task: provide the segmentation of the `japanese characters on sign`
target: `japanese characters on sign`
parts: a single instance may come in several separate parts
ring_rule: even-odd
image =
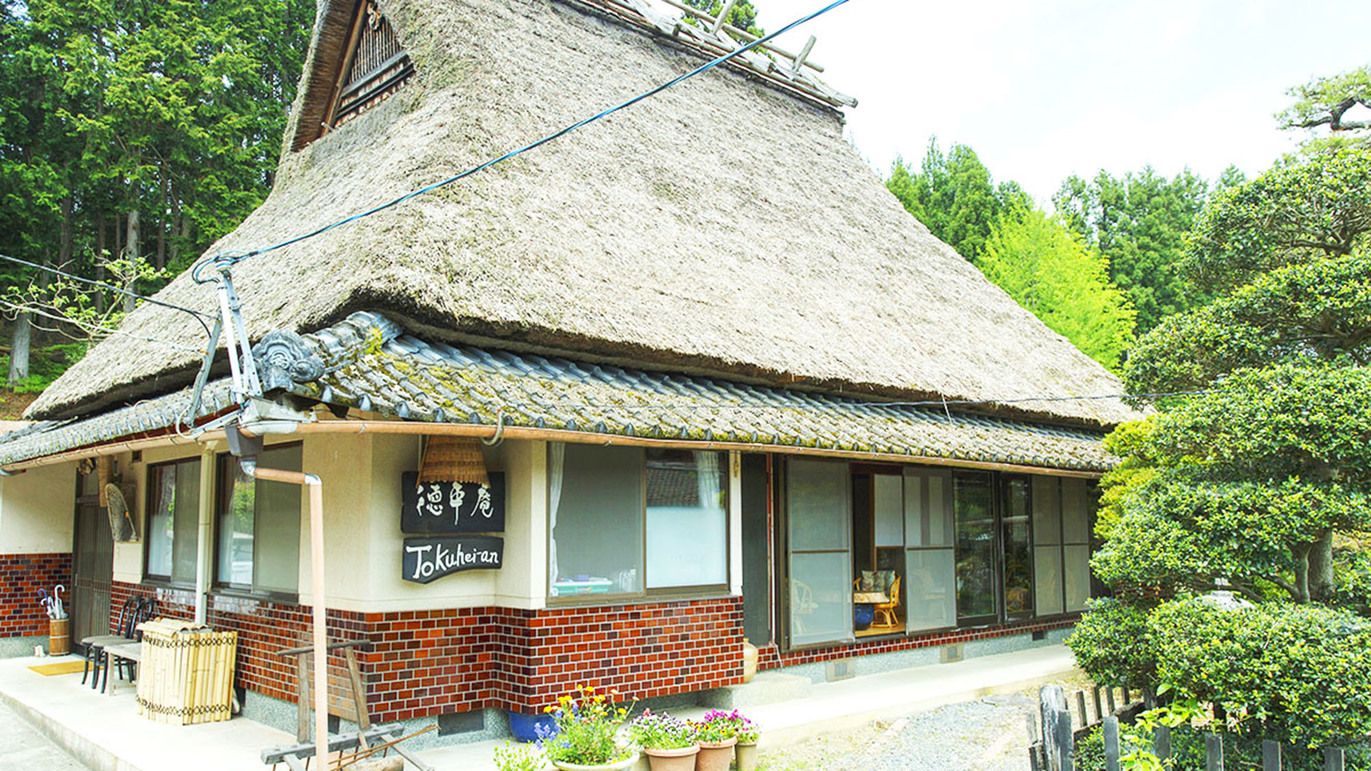
[[[505,512],[504,508],[505,488],[503,472],[489,474],[490,485],[460,482],[417,482],[417,472],[407,472],[402,475],[402,499],[401,528],[403,532],[417,534],[502,533],[505,528]]]

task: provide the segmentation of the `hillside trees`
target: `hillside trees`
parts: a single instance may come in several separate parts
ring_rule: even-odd
[[[1280,669],[1333,666],[1294,654],[1268,655],[1292,631],[1310,651],[1341,649],[1350,634],[1364,640],[1369,622],[1344,610],[1306,610],[1311,604],[1366,609],[1366,598],[1346,591],[1357,559],[1337,546],[1371,528],[1371,228],[1371,150],[1342,148],[1284,165],[1213,196],[1197,222],[1180,270],[1212,300],[1165,319],[1132,348],[1124,377],[1132,393],[1202,391],[1165,400],[1147,430],[1132,434],[1133,460],[1148,473],[1130,475],[1123,491],[1113,490],[1108,539],[1093,564],[1098,575],[1119,592],[1085,616],[1071,644],[1091,673],[1106,680],[1130,675],[1170,682],[1184,694],[1265,715],[1265,732],[1284,740],[1308,743],[1339,741],[1371,732],[1371,713],[1355,705],[1351,692],[1371,685],[1364,676],[1339,689],[1315,689],[1304,701],[1280,700],[1300,679],[1323,679],[1329,672]],[[1260,611],[1218,610],[1189,598],[1214,589],[1222,579],[1229,582]],[[1345,722],[1333,731],[1319,715],[1336,712]],[[1235,623],[1251,645],[1232,646]]]
[[[933,139],[918,169],[914,169],[901,158],[895,161],[886,185],[908,212],[925,225],[937,237],[950,245],[965,258],[976,264],[982,256],[994,222],[1001,214],[1013,209],[1031,206],[1031,199],[1013,182],[996,186],[974,150],[965,145],[953,144],[945,154]]]
[[[178,270],[259,204],[270,187],[288,107],[293,99],[315,10],[312,0],[247,0],[231,3],[178,0],[164,3],[137,3],[126,0],[36,1],[4,5],[0,46],[0,201],[0,252],[106,281],[114,277],[103,266],[126,260],[123,276],[164,276],[161,269]],[[55,303],[47,276],[8,265],[0,276],[8,288]],[[23,380],[20,339],[29,329],[21,313],[15,325],[10,382]],[[95,296],[95,310],[102,315],[115,298]],[[160,278],[137,285],[143,291],[156,290]]]
[[[1090,181],[1071,175],[1052,198],[1059,217],[1089,244],[1099,250],[1108,260],[1111,280],[1125,293],[1137,311],[1137,327],[1140,334],[1150,330],[1165,317],[1189,307],[1193,300],[1178,266],[1183,253],[1185,233],[1190,230],[1207,197],[1208,184],[1187,170],[1168,180],[1150,167],[1116,177],[1102,170]]]
[[[1135,312],[1122,292],[1109,281],[1107,262],[1097,250],[1092,249],[1050,217],[1034,208],[1016,207],[1000,215],[994,223],[978,264],[987,277],[1052,329],[1068,338],[1076,347],[1110,369],[1118,368],[1124,350],[1132,342]]]

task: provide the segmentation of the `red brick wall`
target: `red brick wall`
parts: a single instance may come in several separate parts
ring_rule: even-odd
[[[568,607],[534,611],[492,607],[379,613],[328,611],[329,639],[364,639],[371,645],[358,651],[372,720],[388,721],[489,708],[535,713],[580,683],[617,689],[629,697],[645,698],[725,686],[741,680],[742,606],[738,597],[609,607]],[[212,597],[208,617],[212,627],[239,632],[236,684],[287,701],[295,701],[295,664],[275,654],[276,650],[309,644],[311,608],[220,596]],[[158,596],[161,615],[186,619],[193,616],[193,595],[187,591],[116,583],[111,594],[112,615],[134,590]],[[334,710],[350,718],[343,685],[342,657],[329,656]]]
[[[65,608],[70,612],[72,563],[71,553],[48,553],[42,554],[0,555],[0,637],[47,635],[49,631],[47,614],[39,602],[38,589],[45,589],[50,593],[59,583],[68,589],[62,595]]]

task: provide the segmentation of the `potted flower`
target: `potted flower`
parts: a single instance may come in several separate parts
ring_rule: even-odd
[[[734,713],[741,719],[741,726],[738,733],[738,742],[735,748],[737,771],[754,771],[757,767],[757,745],[759,734],[756,724],[735,710]]]
[[[659,714],[647,710],[630,724],[630,731],[635,743],[642,747],[649,760],[651,771],[692,771],[695,767],[699,745],[696,739],[694,727],[688,722],[665,713]]]
[[[589,686],[577,685],[577,696],[566,695],[544,710],[555,718],[553,727],[538,727],[539,741],[546,755],[556,768],[571,771],[594,769],[602,771],[621,771],[630,767],[637,761],[638,754],[619,738],[619,729],[627,719],[628,708],[615,703],[616,692],[601,693]]]
[[[700,750],[696,760],[696,771],[728,771],[733,757],[733,747],[737,743],[741,722],[734,716],[741,717],[740,713],[717,710],[709,710],[695,726],[697,739],[700,743]]]

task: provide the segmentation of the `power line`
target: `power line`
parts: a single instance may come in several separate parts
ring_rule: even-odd
[[[263,248],[242,252],[222,253],[200,261],[192,271],[192,276],[199,284],[208,281],[200,278],[200,271],[205,265],[214,263],[224,266],[230,266],[248,258],[274,251],[320,235],[343,225],[357,221],[453,183],[532,150],[651,97],[746,53],[848,2],[848,0],[836,0],[828,5],[796,20],[776,31],[759,38],[729,53],[720,56],[688,72],[594,115],[576,122],[526,145],[445,179],[416,190],[379,205],[303,234]]]
[[[159,306],[183,312],[192,315],[201,325],[207,336],[211,333],[205,319],[215,320],[213,316],[188,308],[149,297],[118,286],[66,272],[54,267],[32,262],[0,253],[0,259],[40,270],[47,271],[66,278],[95,286]],[[68,319],[57,319],[64,321],[71,321]]]
[[[146,342],[158,343],[180,350],[197,353],[204,354],[204,350],[156,338],[138,335],[117,329],[112,329],[93,324],[86,323],[38,309],[17,304],[0,298],[0,306],[7,307],[18,312],[29,313],[55,321],[71,324],[92,334],[118,335]],[[61,333],[56,330],[45,330],[56,332]]]

